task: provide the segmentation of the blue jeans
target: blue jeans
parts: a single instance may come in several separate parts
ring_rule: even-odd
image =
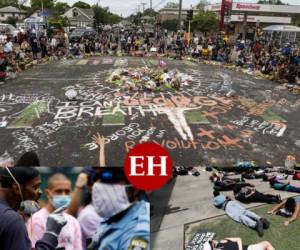
[[[225,209],[226,214],[235,221],[243,224],[251,228],[255,228],[257,224],[257,221],[262,218],[261,217],[254,213],[241,206],[238,202],[234,201],[229,201]]]

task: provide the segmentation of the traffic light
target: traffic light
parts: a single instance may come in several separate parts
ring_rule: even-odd
[[[230,6],[226,3],[225,2],[224,9],[225,16],[229,16],[230,14]]]
[[[192,20],[193,18],[193,10],[188,10],[187,13],[187,20]]]

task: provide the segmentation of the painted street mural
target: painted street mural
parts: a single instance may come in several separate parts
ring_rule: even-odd
[[[43,165],[56,166],[98,165],[98,147],[90,137],[98,132],[106,137],[105,147],[107,164],[115,166],[122,165],[126,154],[134,145],[140,142],[150,141],[158,143],[168,150],[177,166],[195,166],[199,165],[232,166],[239,160],[249,161],[254,159],[260,165],[283,165],[286,156],[290,154],[300,158],[300,101],[299,96],[291,94],[274,83],[220,68],[216,66],[198,65],[188,61],[173,61],[165,60],[169,72],[176,72],[176,76],[181,78],[181,88],[166,88],[153,91],[134,90],[107,81],[119,67],[128,75],[133,68],[135,73],[146,69],[150,71],[159,67],[159,60],[135,58],[94,57],[96,58],[69,60],[41,65],[24,72],[16,79],[0,86],[0,161],[10,157],[16,160],[26,151],[33,150],[37,152]]]

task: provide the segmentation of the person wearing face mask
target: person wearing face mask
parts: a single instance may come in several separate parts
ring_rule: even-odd
[[[111,167],[98,167],[97,179],[92,188],[92,202],[96,212],[103,220],[98,227],[97,231],[93,236],[92,242],[88,247],[88,249],[97,250],[108,249],[115,250],[132,249],[149,250],[150,248],[149,242],[150,236],[150,206],[148,201],[141,199],[143,193],[139,190],[130,185],[124,173],[123,168]]]
[[[45,191],[48,201],[46,206],[34,214],[33,215],[30,223],[27,228],[32,244],[34,244],[43,237],[42,236],[46,230],[46,224],[49,214],[58,208],[62,206],[68,207],[71,202],[71,183],[69,179],[64,175],[60,173],[56,173],[49,178],[48,181],[47,187]],[[58,237],[58,249],[73,250],[82,250],[81,233],[80,226],[76,218],[66,213],[62,213],[66,219],[67,223],[61,231]]]
[[[62,214],[65,207],[61,207],[53,212],[48,218],[46,225],[46,229],[40,240],[34,245],[31,244],[25,225],[25,217],[34,213],[39,209],[37,202],[41,193],[39,186],[40,186],[41,180],[38,171],[31,167],[12,167],[8,168],[0,169],[0,250],[14,250],[18,249],[23,250],[28,250],[32,249],[41,250],[54,250],[57,245],[57,236],[66,223],[66,221]]]

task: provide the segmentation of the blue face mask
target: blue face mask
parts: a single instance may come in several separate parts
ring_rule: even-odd
[[[55,209],[56,209],[63,206],[69,206],[71,202],[71,198],[70,195],[55,195],[54,197],[53,195],[52,204]]]

